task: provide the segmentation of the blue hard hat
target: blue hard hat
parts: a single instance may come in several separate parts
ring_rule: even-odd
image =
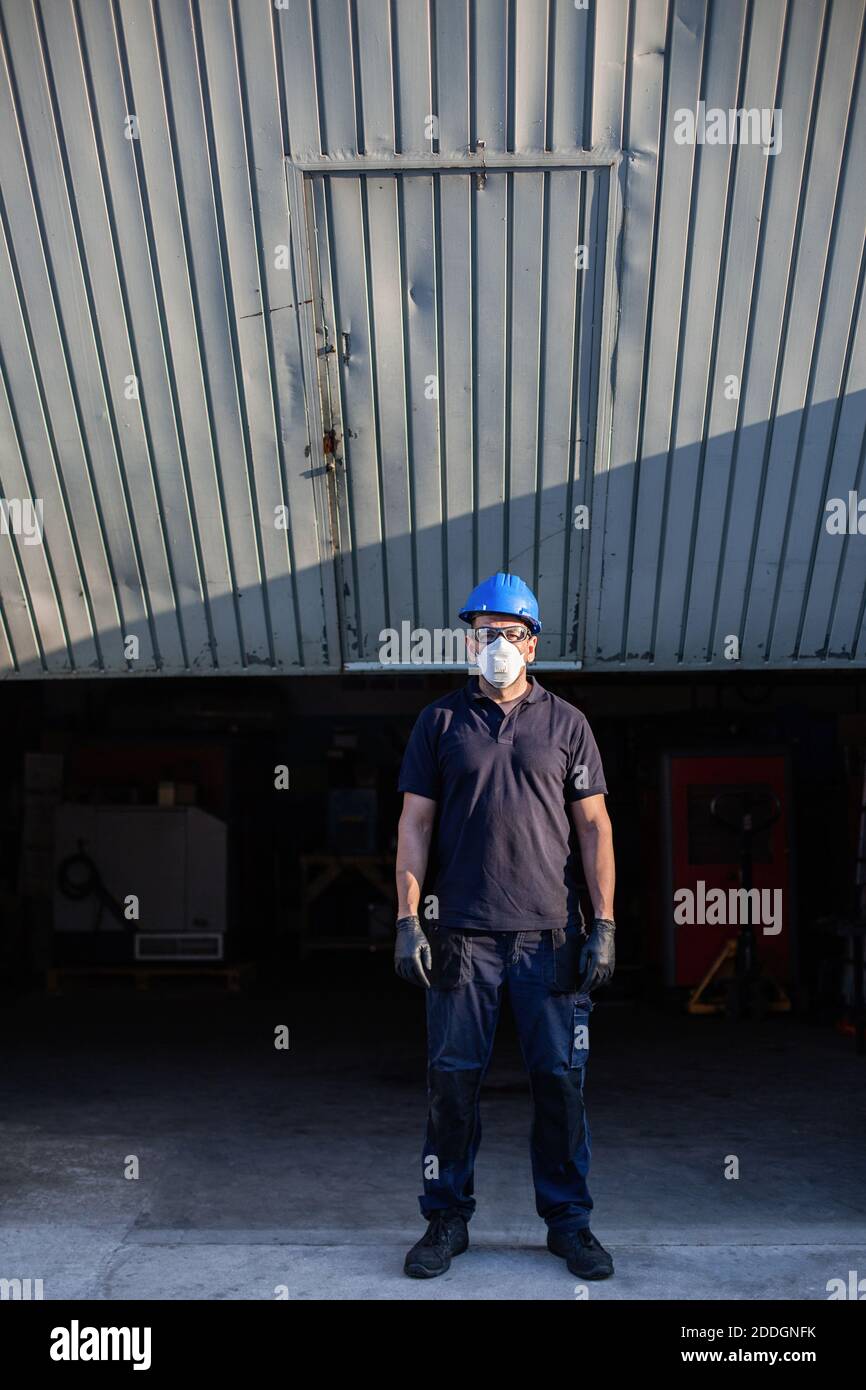
[[[487,612],[511,615],[526,620],[535,636],[542,631],[537,599],[527,584],[518,576],[499,571],[474,588],[459,614],[461,620],[468,622],[477,614]]]

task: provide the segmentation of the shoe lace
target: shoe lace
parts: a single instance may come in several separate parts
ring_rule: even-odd
[[[451,1219],[446,1212],[436,1212],[430,1219],[428,1230],[425,1237],[425,1243],[435,1246],[449,1244]]]

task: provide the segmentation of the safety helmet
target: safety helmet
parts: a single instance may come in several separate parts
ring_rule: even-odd
[[[529,625],[533,634],[537,635],[542,631],[537,599],[529,587],[519,576],[499,571],[485,580],[473,589],[459,614],[461,620],[469,623],[476,614],[487,612],[511,615],[525,620]]]

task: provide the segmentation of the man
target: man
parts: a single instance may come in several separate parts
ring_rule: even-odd
[[[416,1278],[439,1276],[468,1245],[467,1224],[474,1211],[474,1164],[481,1137],[478,1099],[491,1054],[503,988],[506,980],[535,1106],[530,1148],[537,1210],[548,1226],[547,1245],[581,1279],[601,1279],[613,1274],[612,1258],[590,1231],[590,1134],[583,1101],[592,989],[610,980],[614,967],[614,857],[603,770],[595,740],[583,715],[527,674],[541,629],[536,598],[520,577],[499,572],[475,588],[458,616],[470,624],[469,655],[480,670],[464,687],[429,704],[417,718],[403,760],[398,788],[404,793],[397,852],[398,917],[395,956],[397,974],[427,989],[429,1114],[423,1155],[424,1193],[419,1201],[429,1229],[405,1258],[405,1273]],[[421,928],[418,907],[435,828],[438,871],[434,889],[439,914]],[[595,916],[590,934],[584,935],[575,860],[579,852]]]

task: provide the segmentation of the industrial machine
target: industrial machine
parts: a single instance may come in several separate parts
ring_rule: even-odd
[[[223,822],[196,807],[92,805],[61,803],[55,813],[55,851],[54,925],[60,933],[127,934],[129,960],[221,960],[226,920],[226,828]]]

